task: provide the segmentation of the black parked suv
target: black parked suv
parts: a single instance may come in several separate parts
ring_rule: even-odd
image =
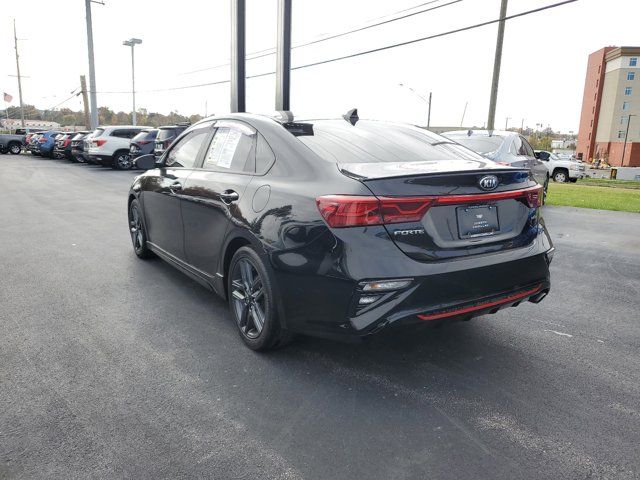
[[[142,131],[132,138],[130,145],[130,157],[135,167],[135,159],[139,156],[154,153],[155,142],[159,129],[148,129]]]
[[[189,123],[180,123],[175,125],[159,127],[159,130],[155,141],[154,152],[155,156],[157,157],[161,156],[164,152],[183,131],[187,129],[190,125]]]

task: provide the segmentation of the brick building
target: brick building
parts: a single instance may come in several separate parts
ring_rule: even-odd
[[[606,47],[591,54],[588,61],[576,153],[586,161],[596,158],[606,159],[611,165],[624,166],[640,166],[640,47]]]

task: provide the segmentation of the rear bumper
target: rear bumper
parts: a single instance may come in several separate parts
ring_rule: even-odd
[[[71,159],[71,151],[67,149],[64,149],[54,148],[53,152],[56,157],[60,158],[64,158]]]
[[[549,264],[550,260],[545,252],[511,261],[455,271],[428,274],[429,266],[425,266],[422,276],[403,276],[411,279],[411,284],[401,290],[381,293],[375,303],[363,307],[359,305],[360,298],[368,293],[359,288],[361,282],[327,276],[307,276],[276,270],[276,282],[280,291],[283,312],[287,328],[297,332],[330,338],[349,337],[366,337],[393,325],[400,326],[421,324],[432,326],[450,321],[465,320],[529,301],[536,303],[542,300],[550,288]],[[399,275],[381,276],[366,280],[399,279]]]

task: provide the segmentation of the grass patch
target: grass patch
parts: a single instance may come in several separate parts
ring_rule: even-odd
[[[640,190],[637,188],[626,188],[621,185],[617,188],[612,188],[609,186],[601,186],[589,185],[590,182],[578,183],[567,183],[569,184],[551,182],[548,189],[547,204],[552,205],[571,206],[575,207],[640,213]]]
[[[589,178],[585,178],[578,180],[578,183],[588,186],[597,186],[617,188],[640,189],[640,181],[632,180],[613,180],[609,179]]]

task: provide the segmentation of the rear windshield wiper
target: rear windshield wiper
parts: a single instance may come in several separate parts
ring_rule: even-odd
[[[452,144],[457,145],[457,142],[450,141],[446,140],[448,141],[438,141],[431,144],[429,145],[434,146],[436,146],[444,144]]]

